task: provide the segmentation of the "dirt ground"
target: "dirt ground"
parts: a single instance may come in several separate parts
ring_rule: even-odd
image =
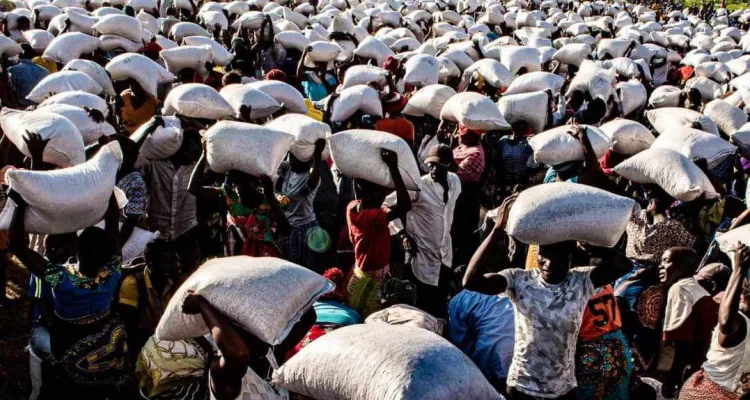
[[[25,349],[28,343],[29,335],[28,307],[29,303],[27,295],[29,276],[28,270],[16,265],[9,265],[7,273],[7,286],[5,295],[8,300],[4,306],[0,306],[0,399],[14,400],[27,398],[30,391],[30,385],[28,371],[28,355]]]

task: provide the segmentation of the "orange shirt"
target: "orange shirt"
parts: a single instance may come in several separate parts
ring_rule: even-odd
[[[390,259],[390,231],[387,218],[387,208],[359,208],[360,200],[351,201],[346,209],[347,224],[349,232],[349,238],[353,246],[356,266],[365,272],[378,271],[388,266]]]
[[[376,122],[375,126],[376,130],[387,132],[395,135],[409,142],[413,143],[415,134],[414,131],[414,125],[403,117],[398,117],[396,118],[385,118]]]
[[[620,314],[614,294],[613,285],[606,285],[599,290],[589,301],[583,315],[582,323],[579,335],[579,339],[584,342],[598,338],[605,334],[619,330],[622,326]]]
[[[123,105],[120,111],[121,112],[120,116],[124,127],[127,132],[131,134],[135,132],[139,127],[150,120],[156,113],[159,102],[157,98],[149,97],[139,108],[135,109],[131,101],[135,94],[129,89],[124,91],[121,95],[123,101]]]

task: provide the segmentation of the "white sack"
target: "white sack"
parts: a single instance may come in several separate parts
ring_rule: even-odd
[[[520,46],[514,47],[504,47],[501,54],[501,61],[513,75],[516,75],[521,68],[525,68],[527,73],[528,72],[540,71],[541,67],[537,50],[531,47],[524,47]]]
[[[419,54],[408,59],[405,64],[405,73],[403,79],[404,82],[414,85],[418,87],[422,87],[437,84],[439,80],[440,64],[439,60],[434,56]]]
[[[702,112],[714,121],[718,128],[727,135],[730,135],[741,128],[747,121],[747,114],[742,110],[720,99],[715,99],[707,104]]]
[[[39,108],[38,111],[50,112],[67,118],[78,130],[85,145],[91,144],[95,142],[102,136],[111,136],[116,134],[116,130],[112,125],[105,121],[100,123],[96,123],[83,108],[64,104],[54,104],[48,106]]]
[[[586,59],[591,55],[592,51],[591,47],[587,44],[581,43],[571,43],[563,46],[563,47],[556,51],[552,58],[561,63],[573,65],[577,67]]]
[[[136,18],[125,15],[108,15],[98,20],[100,21],[93,25],[93,29],[101,34],[109,34],[121,36],[135,42],[140,42],[142,38],[141,25],[139,21]]]
[[[548,101],[548,97],[547,92],[536,92],[502,96],[498,102],[498,106],[505,119],[508,123],[513,124],[520,121],[524,121],[532,127],[536,133],[542,132],[547,122],[549,111],[546,106]]]
[[[296,89],[288,83],[274,80],[263,80],[245,84],[250,88],[258,90],[266,94],[271,97],[290,112],[301,114],[307,114],[308,110],[303,95]]]
[[[718,136],[719,134],[718,128],[712,120],[708,117],[695,111],[683,108],[668,107],[651,110],[646,111],[646,116],[649,122],[658,133],[662,134],[672,129],[680,129],[688,127],[693,127]]]
[[[191,83],[181,85],[171,90],[164,101],[163,115],[170,115],[178,114],[194,118],[203,118],[213,120],[229,117],[233,115],[233,110],[230,104],[213,88],[204,84]]]
[[[47,48],[54,38],[52,34],[44,30],[38,29],[34,29],[22,32],[24,39],[30,46],[34,50],[39,52],[43,52]],[[0,50],[0,55],[2,55],[6,52],[4,50]],[[1,43],[0,47],[2,47]]]
[[[641,82],[637,80],[629,80],[631,81],[618,83],[616,87],[616,91],[623,116],[627,116],[646,105],[648,95],[645,88]]]
[[[367,114],[379,117],[383,117],[382,105],[377,91],[370,87],[365,85],[357,85],[341,91],[340,96],[333,101],[331,119],[332,122],[339,122],[344,121],[351,117],[354,113],[360,110]]]
[[[281,105],[272,97],[261,91],[253,88],[248,85],[238,84],[231,84],[222,88],[219,93],[224,100],[230,105],[236,118],[240,118],[241,114],[240,110],[243,105],[251,106],[250,118],[254,120],[267,117],[281,109]]]
[[[459,91],[464,89],[475,72],[480,74],[484,78],[485,83],[497,89],[506,89],[511,85],[514,80],[514,76],[503,64],[498,61],[493,59],[485,58],[474,63],[464,71],[459,87]]]
[[[681,89],[673,86],[663,85],[654,89],[649,100],[649,105],[654,108],[679,107]]]
[[[164,160],[172,156],[180,149],[183,139],[183,132],[180,121],[175,117],[163,117],[165,123],[163,127],[157,127],[143,142],[135,165],[137,169],[151,161]],[[129,138],[135,142],[140,142],[143,135],[146,135],[152,121],[150,120],[135,131]]]
[[[381,86],[386,86],[387,83],[386,78],[387,71],[385,69],[373,66],[363,65],[357,65],[347,68],[342,85],[342,90],[357,85],[365,85],[371,82],[375,82]]]
[[[196,46],[200,47],[208,45],[211,49],[212,60],[215,65],[223,67],[229,64],[235,56],[222,45],[212,39],[201,36],[190,36],[183,39],[183,44],[186,46]]]
[[[150,95],[156,97],[159,83],[172,82],[177,78],[171,73],[152,60],[140,54],[125,53],[117,56],[108,63],[105,68],[110,74],[113,81],[117,81],[129,79],[133,79]]]
[[[655,139],[652,133],[644,126],[638,122],[626,119],[616,119],[601,125],[600,130],[605,133],[613,144],[613,151],[618,154],[629,155],[636,154],[651,147]]]
[[[693,88],[697,89],[701,93],[703,102],[707,102],[717,98],[721,98],[723,91],[720,85],[708,78],[702,77],[695,77],[688,80],[685,84],[685,89],[688,90]]]
[[[54,74],[50,74],[37,83],[33,90],[27,95],[27,99],[35,102],[40,103],[47,98],[59,93],[81,91],[93,94],[100,94],[102,91],[102,87],[88,75],[82,72],[72,71],[61,71]]]
[[[27,157],[32,157],[23,139],[26,135],[26,131],[38,134],[44,139],[50,139],[43,153],[43,161],[61,167],[69,167],[83,163],[85,159],[83,138],[74,124],[65,117],[52,113],[40,111],[23,111],[4,108],[0,113],[0,125],[10,141]]]
[[[81,54],[90,54],[98,49],[100,42],[97,38],[78,32],[67,32],[58,36],[51,42],[42,55],[43,59],[56,62],[62,64],[67,64],[70,60],[81,58]]]
[[[506,95],[542,91],[548,89],[552,90],[553,94],[559,94],[564,82],[564,78],[558,75],[545,72],[538,71],[525,74],[514,79],[504,94]]]
[[[176,75],[184,69],[191,69],[197,71],[206,71],[205,64],[212,60],[212,49],[210,45],[196,46],[188,46],[184,45],[176,48],[161,51],[160,56],[164,61],[167,68],[170,72]]]
[[[507,129],[511,127],[504,118],[497,105],[487,97],[474,92],[463,92],[457,94],[449,99],[444,105],[441,111],[441,119],[458,122],[470,129],[483,130],[490,130]]]
[[[93,61],[80,59],[72,60],[66,64],[62,71],[78,71],[86,74],[91,77],[94,81],[102,87],[104,94],[111,96],[116,94],[109,75],[103,67]]]
[[[65,92],[53,96],[47,99],[40,104],[39,107],[40,108],[55,104],[66,104],[82,108],[85,107],[98,110],[106,117],[109,115],[109,107],[105,100],[98,96],[84,92]]]
[[[444,104],[457,92],[452,88],[445,85],[438,84],[428,86],[420,89],[412,95],[402,113],[405,115],[420,117],[428,114],[437,119],[440,119],[440,114]]]
[[[307,46],[308,48],[307,57],[308,57],[315,62],[324,62],[326,63],[334,60],[341,52],[341,48],[337,45],[333,43],[322,41],[316,41],[311,43]]]
[[[328,139],[331,135],[331,128],[326,124],[304,115],[287,114],[277,118],[265,125],[265,127],[286,133],[294,136],[294,140],[291,145],[289,152],[298,159],[305,162],[312,160],[314,154],[316,141],[322,139]]]
[[[369,35],[365,40],[361,41],[354,53],[357,56],[365,58],[374,59],[377,63],[378,66],[382,67],[387,57],[395,54],[388,46],[378,39]]]
[[[736,153],[737,148],[720,137],[695,129],[685,128],[678,130],[672,130],[661,135],[654,141],[652,148],[664,148],[676,151],[690,159],[702,158],[706,159],[709,169],[714,168],[729,157]]]
[[[216,172],[225,173],[231,170],[238,170],[253,176],[265,175],[270,177],[276,175],[279,165],[286,155],[294,138],[292,135],[266,127],[247,123],[231,121],[220,121],[207,130],[205,135],[207,150],[207,160],[209,168]]]
[[[548,165],[556,165],[571,161],[583,161],[584,157],[583,146],[580,141],[574,138],[569,133],[573,127],[569,126],[560,126],[535,135],[529,139],[529,144],[533,150],[536,161]],[[610,138],[599,129],[595,127],[587,125],[580,125],[585,128],[586,134],[593,148],[597,158],[601,158],[610,148],[611,144]]]

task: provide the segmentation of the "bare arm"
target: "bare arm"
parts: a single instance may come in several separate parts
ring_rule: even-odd
[[[308,51],[308,50],[307,46],[303,51],[299,62],[297,68],[297,73],[296,71],[297,76],[300,81],[304,81],[305,79],[305,73],[304,60]]]
[[[24,221],[27,204],[16,192],[10,190],[8,195],[16,204],[16,208],[12,217],[9,229],[9,248],[11,253],[16,256],[23,265],[32,273],[38,277],[44,277],[44,273],[46,262],[43,256],[28,247],[28,239],[25,230],[25,221]]]
[[[307,186],[309,190],[314,190],[318,185],[320,181],[321,174],[322,154],[325,147],[326,143],[325,139],[319,139],[315,144],[315,150],[313,158],[313,167],[307,182]]]
[[[113,246],[115,256],[116,255],[122,255],[122,243],[120,239],[119,219],[120,215],[120,211],[115,194],[113,192],[109,200],[108,208],[104,216],[105,224],[105,233],[108,240]]]
[[[731,348],[736,346],[743,341],[747,334],[748,328],[739,314],[740,299],[742,291],[742,284],[745,276],[750,265],[750,248],[741,244],[735,252],[733,260],[733,270],[725,293],[719,309],[719,333],[718,337],[719,343],[723,348]]]
[[[507,288],[507,280],[501,275],[497,273],[481,273],[488,269],[490,263],[494,261],[492,255],[493,249],[499,248],[499,244],[506,235],[504,231],[506,225],[509,212],[516,199],[516,195],[512,195],[504,200],[497,217],[496,223],[490,234],[481,244],[470,260],[468,267],[462,281],[463,285],[465,289],[479,292],[485,294],[492,295],[505,292]],[[505,265],[503,269],[508,268]]]
[[[271,213],[273,218],[276,223],[278,231],[282,235],[286,235],[291,231],[291,227],[287,218],[283,211],[282,211],[279,203],[275,196],[273,182],[269,176],[262,176],[261,181],[263,186],[264,194],[271,209]]]
[[[388,221],[391,221],[397,218],[401,218],[405,217],[406,213],[410,211],[412,207],[411,199],[402,177],[398,168],[398,157],[396,153],[388,150],[382,149],[381,152],[381,157],[388,167],[395,186],[396,186],[396,205],[390,207],[387,216]]]
[[[218,189],[211,187],[201,186],[205,172],[205,168],[207,164],[207,156],[206,143],[203,141],[203,152],[195,166],[190,178],[188,190],[194,196],[206,199],[215,198],[219,195]]]

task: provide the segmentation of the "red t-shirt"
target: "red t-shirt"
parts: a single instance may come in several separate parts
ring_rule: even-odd
[[[346,213],[349,232],[349,237],[354,249],[355,265],[365,272],[377,271],[388,266],[390,258],[390,232],[387,217],[387,208],[359,208],[360,200],[353,200],[347,207]]]
[[[399,137],[409,142],[414,142],[414,125],[403,117],[398,117],[396,118],[385,118],[376,122],[375,126],[376,130],[390,133]]]
[[[608,333],[620,330],[622,325],[620,314],[614,294],[613,285],[606,285],[590,299],[584,312],[581,329],[579,335],[580,340],[584,342],[596,339]]]

